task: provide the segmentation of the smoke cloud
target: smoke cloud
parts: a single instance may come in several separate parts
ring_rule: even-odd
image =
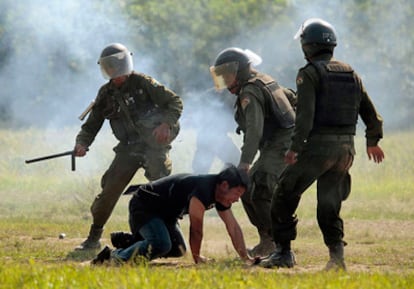
[[[90,102],[95,98],[97,91],[103,82],[97,63],[100,53],[107,44],[113,42],[122,42],[129,45],[127,24],[118,7],[114,5],[114,1],[52,1],[24,0],[22,1],[6,1],[1,4],[3,12],[14,18],[9,27],[13,31],[7,31],[8,40],[2,39],[2,47],[9,47],[0,67],[0,84],[2,88],[0,95],[1,102],[11,109],[9,113],[16,125],[57,126],[79,124],[77,117]]]
[[[324,19],[333,24],[337,32],[338,44],[335,50],[335,57],[350,64],[360,76],[377,110],[384,120],[385,136],[391,131],[397,129],[412,127],[413,119],[410,108],[407,104],[407,92],[412,91],[414,87],[413,83],[407,87],[403,87],[402,81],[410,77],[410,72],[397,68],[407,66],[406,62],[413,51],[413,43],[405,40],[403,27],[411,27],[410,11],[409,6],[414,6],[408,1],[390,2],[389,7],[385,5],[377,5],[375,10],[364,10],[364,6],[358,7],[358,1],[334,1],[320,0],[314,1],[297,0],[289,1],[287,7],[278,15],[270,16],[273,20],[255,29],[245,27],[242,34],[235,37],[222,44],[223,46],[211,56],[211,65],[218,52],[222,49],[233,46],[252,50],[257,53],[263,58],[263,62],[257,69],[271,75],[283,86],[296,89],[295,81],[298,70],[306,64],[299,42],[293,38],[300,26],[306,19],[315,17]],[[211,127],[220,127],[224,121],[215,110],[210,111],[217,118],[209,120]],[[214,130],[207,130],[200,127],[206,141],[214,137]],[[360,118],[358,128],[364,130],[365,126]],[[192,111],[199,106],[191,106]]]
[[[370,96],[384,119],[385,127],[390,130],[399,126],[402,121],[412,120],[408,106],[404,105],[402,97],[405,92],[413,90],[413,85],[403,88],[390,84],[411,76],[408,72],[394,68],[408,60],[407,56],[412,55],[413,43],[405,40],[400,28],[410,22],[407,5],[414,6],[407,0],[393,3],[389,7],[375,6],[377,10],[368,11],[358,6],[360,1],[291,0],[279,14],[270,16],[271,21],[255,29],[246,27],[241,34],[216,45],[218,51],[211,51],[211,62],[206,65],[206,73],[201,75],[191,75],[192,79],[185,79],[189,83],[206,83],[201,91],[183,87],[181,96],[186,100],[182,120],[182,131],[174,146],[177,150],[191,152],[197,159],[186,162],[185,169],[197,172],[207,172],[211,164],[216,161],[237,163],[241,137],[234,134],[236,126],[233,117],[234,96],[227,93],[219,94],[204,89],[214,85],[207,71],[219,51],[227,47],[235,46],[256,52],[263,58],[263,62],[257,69],[273,76],[281,85],[295,89],[295,79],[298,69],[305,65],[299,42],[292,39],[304,19],[312,17],[323,18],[335,26],[338,35],[338,46],[335,51],[335,57],[349,63],[361,76]],[[132,32],[117,2],[108,0],[99,1],[49,1],[29,0],[15,1],[3,0],[0,6],[3,14],[15,18],[10,32],[1,34],[0,53],[4,56],[0,61],[0,104],[7,104],[10,110],[3,113],[13,115],[14,124],[35,125],[42,127],[81,126],[77,117],[96,95],[99,88],[104,82],[96,63],[103,47],[112,42],[121,42],[134,52],[134,65],[138,71],[157,77],[151,65],[153,55],[141,55],[136,43],[132,43]],[[193,36],[183,32],[182,43],[191,44]],[[169,82],[159,81],[169,86]]]
[[[295,88],[295,80],[298,69],[306,64],[298,40],[294,40],[293,37],[305,19],[316,17],[324,19],[333,24],[337,33],[338,44],[335,50],[335,57],[350,64],[361,77],[366,88],[378,111],[383,116],[385,129],[390,130],[412,127],[412,115],[410,107],[414,104],[410,92],[414,87],[413,81],[406,81],[413,77],[413,72],[406,69],[412,66],[413,41],[408,41],[407,29],[412,26],[413,3],[409,1],[387,1],[381,5],[370,5],[369,10],[359,1],[333,1],[319,0],[315,1],[291,0],[282,14],[274,16],[274,21],[266,24],[257,30],[246,33],[235,40],[236,44],[257,51],[264,59],[263,63],[259,69],[267,72],[280,81],[282,85]],[[245,35],[253,35],[248,37],[248,43]]]

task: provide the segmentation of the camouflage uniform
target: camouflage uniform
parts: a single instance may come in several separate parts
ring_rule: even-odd
[[[169,124],[171,128],[172,141],[178,133],[179,129],[178,120],[181,116],[183,105],[180,97],[170,90],[166,88],[151,77],[133,72],[121,87],[116,87],[111,81],[101,87],[90,114],[76,138],[76,143],[87,147],[91,145],[106,119],[108,119],[114,135],[120,141],[114,149],[115,157],[110,166],[101,179],[101,192],[95,199],[91,207],[93,222],[91,233],[95,229],[102,232],[102,228],[109,218],[121,194],[139,168],[144,168],[146,177],[150,180],[155,180],[171,174],[171,162],[168,155],[170,148],[170,144],[161,145],[156,142],[152,134],[155,127],[163,123]]]
[[[297,78],[297,93],[298,99],[295,129],[292,138],[291,151],[298,153],[297,162],[287,167],[281,177],[279,185],[273,198],[271,211],[273,236],[274,240],[284,248],[290,250],[290,241],[296,238],[296,225],[298,221],[295,212],[297,208],[302,194],[313,182],[317,180],[317,218],[326,246],[331,247],[343,243],[343,222],[340,216],[341,203],[348,197],[351,189],[351,179],[349,172],[355,153],[353,138],[355,134],[358,114],[367,127],[366,132],[367,146],[375,146],[382,137],[382,120],[376,111],[360,79],[350,66],[344,63],[334,60],[330,53],[317,56],[303,68],[299,72]]]
[[[283,128],[279,127],[270,116],[271,113],[267,104],[269,95],[264,92],[254,81],[249,81],[243,85],[236,102],[236,106],[235,119],[238,125],[238,130],[243,132],[244,136],[241,151],[240,163],[252,163],[259,150],[260,154],[250,171],[250,175],[252,183],[251,188],[241,197],[243,206],[252,224],[257,228],[261,242],[251,252],[252,255],[259,255],[264,256],[270,253],[274,248],[271,232],[270,206],[273,193],[277,187],[278,179],[285,167],[284,158],[284,154],[289,147],[292,128]],[[254,72],[249,80],[253,78],[260,79],[271,79],[270,76]],[[294,98],[294,93],[287,89],[282,88],[285,93]]]

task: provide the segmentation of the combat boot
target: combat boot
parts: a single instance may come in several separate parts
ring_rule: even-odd
[[[341,271],[346,271],[346,266],[344,260],[344,242],[340,242],[340,243],[328,246],[330,259],[327,263],[325,267],[326,272],[327,271],[338,271],[343,270]]]
[[[272,239],[272,237],[267,234],[261,234],[260,237],[260,243],[253,247],[254,248],[247,249],[249,256],[254,257],[265,257],[269,255],[273,252],[275,251],[276,247]]]
[[[86,240],[81,243],[80,245],[75,248],[75,250],[79,251],[80,250],[93,250],[98,249],[102,246],[101,245],[99,241],[101,237],[103,232],[103,228],[92,224],[90,230],[89,234]]]
[[[276,250],[271,254],[267,257],[261,260],[259,264],[259,266],[266,268],[280,267],[283,268],[291,268],[296,264],[295,257],[293,253],[290,248],[284,248],[278,244],[276,246]]]
[[[111,257],[111,254],[112,250],[107,246],[105,246],[97,255],[91,262],[92,265],[100,265],[104,263],[104,262],[108,260],[109,261]]]

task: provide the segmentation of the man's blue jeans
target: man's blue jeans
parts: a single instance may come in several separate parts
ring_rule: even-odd
[[[158,218],[154,218],[140,228],[139,233],[144,239],[135,243],[129,247],[124,249],[116,249],[113,253],[114,256],[123,260],[127,261],[131,258],[137,256],[142,256],[147,259],[150,260],[166,255],[170,251],[172,247],[172,243],[169,232],[165,223],[162,219]]]

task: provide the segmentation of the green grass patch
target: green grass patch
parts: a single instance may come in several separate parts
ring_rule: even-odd
[[[206,216],[202,254],[215,259],[214,263],[195,266],[189,255],[178,259],[159,259],[146,265],[92,267],[89,262],[97,252],[79,253],[72,251],[86,236],[91,220],[89,208],[93,199],[99,192],[99,180],[113,158],[112,146],[116,145],[109,130],[104,129],[98,137],[85,158],[77,158],[77,171],[70,171],[70,158],[57,159],[26,165],[23,160],[72,149],[78,128],[65,128],[61,130],[36,130],[32,129],[17,131],[0,130],[0,147],[3,156],[0,163],[0,288],[201,288],[382,288],[414,288],[414,210],[414,184],[411,179],[414,174],[414,132],[401,132],[389,134],[381,143],[387,157],[381,165],[368,161],[365,151],[365,141],[361,136],[356,139],[357,154],[352,169],[352,194],[343,204],[342,214],[345,227],[347,273],[329,273],[322,271],[329,257],[316,221],[316,195],[314,186],[304,193],[298,212],[298,239],[292,244],[298,263],[293,269],[277,269],[271,270],[246,266],[238,260],[224,226],[214,211],[209,211]],[[175,172],[189,172],[195,143],[193,133],[184,131],[179,141],[174,145],[171,153]],[[102,242],[110,245],[109,235],[111,231],[128,230],[127,213],[129,197],[121,197],[105,229]],[[257,233],[248,220],[240,203],[234,204],[234,212],[243,229],[247,244],[252,247],[258,240]],[[188,218],[181,222],[184,233],[188,237]],[[145,180],[140,170],[132,182],[137,183]],[[218,171],[223,163],[217,160],[211,171]],[[59,239],[60,232],[66,234],[65,239]]]

